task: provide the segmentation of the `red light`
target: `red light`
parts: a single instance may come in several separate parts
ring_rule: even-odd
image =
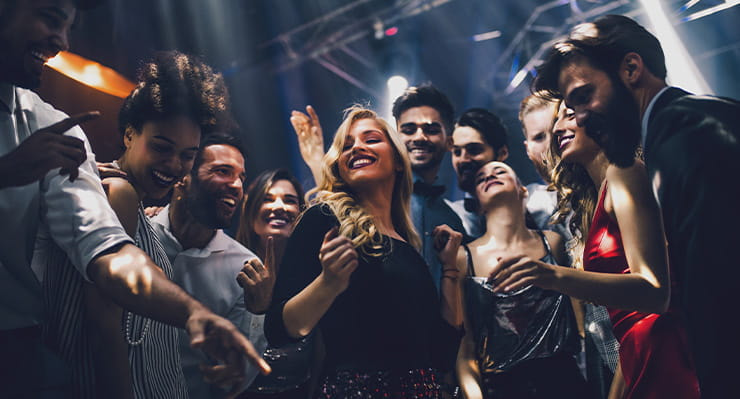
[[[392,36],[397,34],[398,32],[398,28],[396,27],[392,27],[385,30],[385,35],[388,36]]]

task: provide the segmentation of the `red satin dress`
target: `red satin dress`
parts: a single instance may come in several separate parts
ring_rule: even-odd
[[[679,399],[700,398],[699,387],[690,353],[685,330],[680,312],[671,307],[667,312],[659,315],[611,308],[607,308],[613,327],[613,332],[620,345],[619,353],[622,371],[626,385],[626,398],[645,399],[659,399],[666,398]],[[586,271],[613,273],[630,273],[625,255],[620,232],[617,223],[612,220],[604,208],[605,186],[594,215],[593,221],[585,243],[583,264]]]

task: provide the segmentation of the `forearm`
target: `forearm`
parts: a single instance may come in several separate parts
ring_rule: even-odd
[[[462,328],[463,322],[462,297],[461,286],[458,277],[443,276],[441,283],[441,313],[444,319],[452,326],[458,329]]]
[[[283,309],[283,321],[288,334],[294,338],[300,338],[309,334],[327,311],[339,294],[324,282],[322,273],[301,291],[287,302]]]
[[[479,383],[480,377],[477,363],[473,355],[473,344],[469,335],[466,335],[461,342],[456,363],[456,368],[458,380],[464,398],[471,399],[482,399],[482,390]]]
[[[179,328],[184,328],[188,319],[194,311],[206,309],[166,276],[158,266],[152,262],[146,254],[136,247],[130,244],[125,244],[113,251],[94,258],[88,267],[88,274],[99,290],[109,296],[118,304],[128,310]]]
[[[667,309],[670,293],[670,287],[657,285],[639,274],[622,274],[591,272],[557,266],[553,266],[555,270],[555,276],[551,287],[542,287],[556,290],[569,296],[608,307],[650,313],[662,313]]]

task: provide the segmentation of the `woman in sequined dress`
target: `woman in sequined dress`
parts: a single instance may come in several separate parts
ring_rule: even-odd
[[[325,156],[314,204],[302,214],[287,244],[274,291],[273,302],[265,321],[265,333],[271,345],[280,345],[295,341],[318,329],[326,346],[322,381],[316,396],[322,398],[441,398],[439,375],[447,355],[438,352],[444,340],[459,339],[457,330],[442,318],[442,308],[426,264],[417,251],[419,240],[409,216],[409,200],[411,192],[411,170],[405,148],[391,126],[372,111],[354,106],[348,112]]]
[[[525,220],[527,190],[519,181],[514,171],[505,163],[493,161],[482,166],[475,176],[475,193],[479,212],[486,216],[486,232],[482,237],[460,248],[442,252],[440,256],[445,269],[456,268],[461,277],[457,289],[461,293],[459,303],[464,310],[465,335],[461,343],[457,367],[459,383],[466,398],[532,399],[537,398],[587,398],[585,381],[581,375],[574,356],[580,349],[579,337],[571,301],[566,295],[532,286],[525,286],[507,294],[494,292],[495,282],[489,281],[488,276],[500,258],[513,253],[523,253],[530,257],[552,264],[569,265],[562,237],[556,232],[528,229]]]

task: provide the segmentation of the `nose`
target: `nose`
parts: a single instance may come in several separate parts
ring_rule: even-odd
[[[411,137],[413,141],[428,141],[428,137],[427,136],[424,132],[421,126],[417,126],[417,127],[414,133]]]
[[[61,28],[52,38],[51,43],[55,52],[68,51],[70,47],[69,44],[69,31],[65,28]]]
[[[235,176],[229,185],[231,187],[240,190],[238,191],[242,191],[243,189],[243,184],[242,180],[240,176]]]
[[[287,206],[281,197],[276,197],[272,204],[271,204],[273,209],[279,209],[286,210],[287,208]]]

